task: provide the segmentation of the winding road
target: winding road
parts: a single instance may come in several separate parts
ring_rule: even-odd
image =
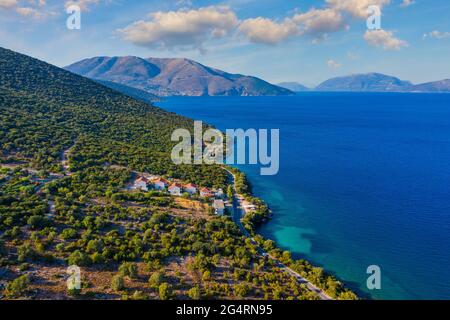
[[[256,242],[252,236],[247,230],[242,223],[241,219],[245,213],[242,205],[243,197],[237,193],[235,181],[235,175],[229,170],[225,169],[229,175],[233,186],[234,191],[234,195],[232,201],[233,211],[232,215],[232,219],[240,229],[243,234],[247,237],[251,239],[252,243],[257,246],[258,252],[261,256],[265,256],[269,258],[275,262],[278,267],[297,279],[300,284],[305,284],[308,289],[316,294],[322,300],[334,300],[327,293],[302,276],[300,274],[284,264],[279,260],[272,256],[267,252]]]

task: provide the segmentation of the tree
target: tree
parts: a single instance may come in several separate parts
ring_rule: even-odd
[[[154,288],[158,288],[162,282],[163,280],[162,274],[159,272],[154,272],[150,277],[149,279],[149,283],[150,287]]]
[[[137,264],[130,262],[124,262],[119,268],[119,273],[124,276],[127,276],[132,279],[136,278],[138,273],[138,269]]]
[[[227,190],[227,197],[230,201],[233,197],[233,195],[234,193],[232,185],[228,185]]]
[[[338,296],[339,300],[358,300],[358,298],[356,294],[348,290],[347,290],[343,292]]]
[[[158,291],[159,293],[159,298],[162,300],[167,300],[171,298],[173,293],[172,294],[172,289],[169,283],[162,283],[159,287]]]
[[[238,298],[242,298],[246,296],[248,293],[249,288],[248,287],[246,284],[236,284],[234,288],[235,294]]]
[[[6,294],[7,296],[12,298],[19,297],[25,294],[28,287],[30,281],[28,276],[26,275],[22,275],[11,282],[7,284],[6,290]]]
[[[32,260],[31,261],[35,260],[38,256],[38,255],[35,250],[31,247],[31,245],[27,243],[24,244],[18,248],[18,261],[20,262],[24,262],[28,260]]]
[[[125,289],[124,277],[120,274],[118,274],[114,276],[111,281],[111,288],[115,291],[121,291]]]
[[[202,279],[204,281],[209,281],[211,277],[211,272],[208,270],[207,270],[203,272]]]
[[[46,227],[50,225],[50,220],[44,217],[35,215],[36,216],[32,216],[27,220],[27,224],[33,229],[41,229]]]
[[[68,263],[69,265],[84,266],[89,266],[92,262],[91,258],[86,254],[78,250],[77,250],[70,254],[70,255],[68,259]]]
[[[284,251],[282,254],[281,260],[284,264],[288,264],[292,262],[292,260],[291,253],[288,251]]]
[[[103,248],[102,241],[100,240],[96,240],[94,239],[89,241],[86,248],[87,252],[93,253],[97,252],[101,252],[102,248]]]
[[[199,287],[197,286],[195,286],[188,290],[188,292],[187,292],[189,297],[194,300],[200,300],[201,298],[201,291]]]

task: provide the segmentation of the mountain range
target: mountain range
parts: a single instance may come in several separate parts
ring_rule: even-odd
[[[450,80],[444,80],[420,84],[414,84],[396,77],[378,73],[355,74],[328,79],[312,89],[296,82],[284,82],[274,85],[256,77],[228,73],[217,69],[206,66],[192,60],[181,58],[142,58],[131,56],[124,57],[97,57],[85,59],[64,68],[69,71],[87,77],[135,98],[146,101],[155,101],[157,97],[174,96],[268,96],[289,95],[295,92],[311,91],[334,92],[450,92]]]
[[[315,89],[309,89],[299,83],[291,82],[280,83],[279,85],[295,92],[308,91],[335,92],[408,92],[429,93],[450,92],[450,79],[420,84],[414,84],[409,81],[402,80],[396,77],[378,73],[367,73],[365,74],[356,74],[328,79],[320,84]]]
[[[96,57],[80,61],[66,67],[66,70],[92,79],[117,83],[159,96],[273,96],[294,94],[290,90],[274,85],[255,77],[229,73],[205,66],[192,60],[180,58],[149,58],[145,59],[131,56],[125,57]]]

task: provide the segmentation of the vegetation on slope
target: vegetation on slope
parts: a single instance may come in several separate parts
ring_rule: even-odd
[[[255,244],[241,235],[237,227],[226,217],[217,217],[210,214],[206,203],[182,198],[174,198],[159,192],[129,192],[124,187],[136,172],[147,172],[177,178],[200,185],[226,188],[226,172],[218,166],[175,166],[170,159],[171,142],[170,135],[175,128],[192,128],[192,121],[132,99],[91,81],[26,56],[0,48],[0,298],[66,298],[71,296],[106,299],[234,298],[299,299],[317,299],[315,295],[278,267],[273,261],[259,255]],[[82,290],[66,290],[66,267],[74,263],[82,269]],[[340,283],[327,286],[331,295],[348,298]],[[290,261],[306,272],[313,270],[311,266],[300,261]],[[318,282],[328,281],[325,275],[315,271]],[[280,253],[285,259],[289,253]]]

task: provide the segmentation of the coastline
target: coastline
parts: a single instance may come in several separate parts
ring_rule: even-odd
[[[363,299],[423,299],[429,297],[440,299],[448,297],[448,283],[443,266],[448,264],[449,254],[443,251],[439,240],[448,238],[448,225],[439,222],[448,220],[440,215],[427,215],[426,212],[444,212],[449,200],[443,196],[448,178],[448,165],[437,160],[448,155],[448,150],[441,147],[445,141],[440,138],[447,135],[448,95],[421,94],[323,94],[315,93],[291,97],[244,98],[222,97],[176,97],[157,103],[159,107],[193,119],[201,119],[222,131],[228,128],[280,128],[283,132],[281,147],[282,168],[277,176],[266,178],[259,176],[257,166],[234,166],[246,173],[253,188],[254,195],[268,202],[274,214],[269,223],[262,224],[256,231],[269,239],[274,239],[281,248],[291,251],[294,257],[305,259],[328,271],[338,279],[345,279],[345,283]],[[369,290],[365,287],[367,265],[378,264],[383,269],[383,290]],[[431,241],[422,241],[421,235],[425,233]],[[414,130],[415,123],[420,124],[421,131]],[[422,179],[415,182],[410,173]],[[424,105],[432,111],[424,114]],[[431,152],[437,156],[433,158],[425,156]],[[376,180],[368,184],[369,176]],[[423,252],[429,253],[426,258],[421,257]],[[424,143],[424,132],[429,139]],[[424,166],[430,174],[424,174]],[[431,269],[438,272],[429,275]],[[444,169],[439,173],[436,168]],[[411,247],[411,241],[417,244]]]
[[[346,286],[344,282],[339,280],[333,275],[322,268],[317,266],[305,259],[296,259],[292,257],[292,252],[288,250],[282,250],[273,239],[265,239],[262,235],[257,233],[256,229],[263,224],[269,223],[273,215],[273,212],[264,200],[253,195],[251,184],[248,180],[246,174],[237,168],[223,163],[222,168],[236,177],[237,174],[243,179],[234,179],[236,193],[252,202],[257,202],[258,211],[254,212],[245,212],[239,220],[232,218],[233,222],[243,231],[243,234],[256,243],[264,250],[268,252],[267,256],[281,264],[282,267],[289,269],[288,273],[293,274],[301,283],[305,283],[310,286],[309,290],[316,293],[323,300],[356,300],[360,299],[357,294]],[[203,122],[209,126],[216,128],[207,121]],[[169,110],[157,104],[156,106],[168,111]],[[158,102],[165,102],[163,100]]]
[[[262,235],[258,234],[256,230],[260,224],[269,223],[273,213],[263,199],[254,196],[251,189],[251,184],[246,177],[246,174],[236,168],[228,166],[223,166],[224,170],[228,172],[232,177],[232,183],[235,193],[233,200],[233,208],[232,219],[238,226],[244,235],[261,248],[261,255],[266,256],[279,264],[280,267],[293,276],[301,283],[306,285],[309,290],[317,294],[321,300],[359,300],[358,295],[347,287],[344,282],[339,280],[321,267],[314,266],[309,260],[292,258],[292,252],[279,248],[275,241],[270,239],[264,239]],[[254,201],[258,201],[261,206],[265,208],[262,212],[248,212],[243,209],[242,204],[242,199],[250,199]],[[235,202],[239,203],[237,208]],[[241,176],[241,181],[238,180]]]

